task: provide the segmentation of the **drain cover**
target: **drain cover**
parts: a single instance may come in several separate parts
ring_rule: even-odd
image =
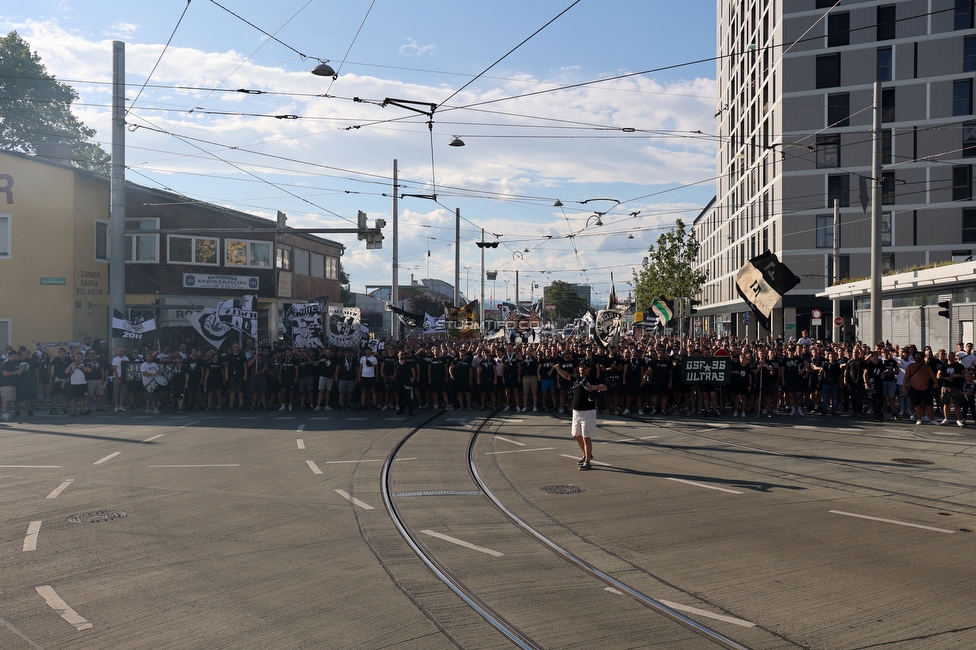
[[[127,517],[127,513],[119,511],[97,511],[93,512],[79,514],[68,517],[68,522],[75,523],[94,523],[114,520]]]
[[[892,463],[893,462],[910,465],[931,465],[935,463],[932,461],[924,460],[920,459],[904,458],[898,458],[892,459]]]
[[[541,488],[541,491],[548,494],[575,494],[585,492],[585,489],[572,485],[554,485],[552,486],[545,486]]]

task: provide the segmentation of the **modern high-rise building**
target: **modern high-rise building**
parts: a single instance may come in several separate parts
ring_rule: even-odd
[[[840,205],[840,279],[871,276],[871,205],[862,203],[864,188],[869,199],[873,182],[881,182],[883,269],[893,270],[970,257],[976,248],[976,204],[973,200],[973,164],[976,160],[976,120],[973,87],[976,70],[976,11],[973,0],[719,0],[717,34],[717,176],[715,200],[696,218],[693,229],[701,245],[700,266],[708,272],[698,326],[706,330],[752,337],[762,334],[735,289],[735,274],[748,259],[769,249],[803,281],[781,300],[772,317],[772,335],[797,336],[802,329],[817,333],[811,322],[812,309],[823,311],[820,338],[828,338],[833,317],[830,300],[815,297],[833,282],[833,202]],[[880,81],[882,171],[879,179],[872,178],[874,83]],[[842,302],[841,315],[848,317],[865,306]]]

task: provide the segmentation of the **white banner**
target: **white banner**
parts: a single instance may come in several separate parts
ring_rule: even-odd
[[[285,317],[294,348],[324,348],[323,341],[322,312],[320,303],[315,302],[305,304],[293,304],[286,313]]]
[[[191,324],[210,344],[219,349],[232,340],[232,334],[236,332],[242,333],[255,340],[257,339],[257,312],[255,308],[256,297],[250,295],[219,302],[216,308],[188,313],[187,317]]]
[[[183,273],[183,288],[190,288],[205,289],[238,290],[257,291],[259,288],[259,278],[254,276],[242,276],[211,274],[191,274]]]
[[[328,306],[328,336],[329,344],[336,347],[358,349],[362,338],[361,323],[361,312],[359,308],[351,307]]]

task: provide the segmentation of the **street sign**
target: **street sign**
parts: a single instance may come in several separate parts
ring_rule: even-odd
[[[814,326],[818,327],[822,325],[822,319],[820,318],[812,318],[811,321],[811,325]]]
[[[843,317],[838,316],[836,316],[834,320],[834,325],[839,327],[844,325],[844,321]]]
[[[642,323],[645,319],[644,317],[644,313],[641,311],[639,311],[634,313],[634,322]]]
[[[811,313],[811,317],[814,319],[820,319],[824,316],[822,310],[818,309],[813,309]],[[820,323],[816,323],[814,324],[818,324]]]
[[[743,314],[742,319],[743,325],[749,325],[750,319],[749,313],[748,312]]]

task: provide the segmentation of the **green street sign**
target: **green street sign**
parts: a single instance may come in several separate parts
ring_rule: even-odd
[[[40,285],[49,285],[62,286],[66,285],[66,277],[40,277]]]

